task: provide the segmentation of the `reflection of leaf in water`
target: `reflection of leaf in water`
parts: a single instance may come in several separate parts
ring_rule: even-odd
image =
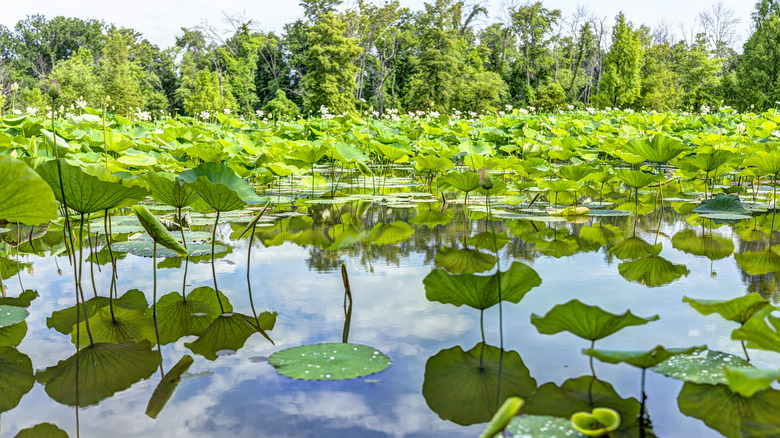
[[[688,354],[676,355],[652,367],[652,370],[669,377],[690,382],[712,384],[727,383],[724,369],[726,366],[746,368],[754,368],[748,362],[741,358],[727,353],[716,351],[705,350]]]
[[[22,307],[28,307],[34,299],[39,296],[38,291],[28,289],[23,292],[17,297],[0,297],[0,305],[4,305]]]
[[[417,225],[425,226],[429,228],[433,228],[439,225],[445,225],[449,223],[455,215],[446,209],[443,213],[440,209],[439,204],[435,204],[432,208],[424,207],[419,207],[417,211],[417,215],[409,220],[410,223]]]
[[[638,429],[638,419],[641,404],[634,398],[622,399],[609,383],[595,379],[591,376],[584,376],[579,378],[566,380],[560,387],[552,383],[545,384],[538,388],[535,393],[528,398],[526,404],[521,413],[527,414],[560,417],[569,419],[573,413],[585,411],[589,412],[595,407],[608,407],[618,412],[623,420],[621,427],[614,435],[618,436],[635,437],[639,436]]]
[[[391,244],[405,241],[414,234],[414,230],[408,223],[401,221],[398,221],[390,223],[379,223],[372,228],[368,238],[372,244],[381,245]]]
[[[649,287],[655,287],[664,285],[672,282],[682,276],[687,276],[690,272],[685,265],[675,265],[663,258],[655,256],[647,256],[640,259],[621,263],[618,267],[619,272],[627,281],[640,283]]]
[[[47,328],[53,328],[63,334],[71,334],[77,321],[77,317],[83,318],[83,303],[78,308],[82,315],[77,315],[76,305],[53,312],[51,316],[47,318]],[[144,310],[149,306],[143,293],[136,289],[126,292],[121,298],[113,300],[113,306],[129,310]],[[95,297],[86,301],[87,314],[90,318],[100,309],[109,305],[110,299],[107,297]]]
[[[27,332],[28,327],[26,322],[22,321],[21,323],[16,324],[6,327],[0,328],[0,347],[6,347],[4,346],[14,347],[18,346],[24,338]]]
[[[184,336],[202,334],[221,313],[220,306],[213,288],[206,286],[193,289],[187,296],[187,300],[183,300],[181,294],[175,291],[165,295],[159,299],[157,305],[158,327],[160,338],[160,343],[164,345],[177,340]],[[226,296],[219,291],[221,301],[225,312],[232,312],[233,308]],[[147,311],[147,315],[151,315],[151,308]]]
[[[277,352],[268,358],[268,362],[277,369],[279,373],[288,377],[305,380],[343,380],[366,376],[382,371],[390,365],[391,361],[387,356],[372,347],[363,345],[346,343],[325,343],[294,347]]]
[[[186,183],[187,187],[199,194],[207,204],[216,210],[222,212],[241,208],[246,204],[260,204],[265,202],[269,199],[259,197],[251,186],[242,179],[224,163],[217,163],[205,162],[194,168],[181,173],[178,178]]]
[[[134,383],[151,376],[160,364],[160,354],[151,350],[151,344],[147,341],[117,344],[97,343],[84,348],[72,356],[54,366],[38,372],[36,376],[37,381],[44,385],[46,393],[57,402],[71,406],[77,405],[82,407],[93,405],[117,392],[129,387]],[[78,399],[75,391],[78,386]],[[76,381],[78,371],[78,385]]]
[[[455,249],[444,246],[437,253],[434,260],[437,266],[447,270],[452,273],[474,273],[483,272],[492,269],[497,260],[493,255],[485,253],[475,249]]]
[[[155,420],[168,401],[181,380],[181,375],[188,370],[194,361],[191,356],[185,355],[162,379],[154,391],[146,409],[146,415]]]
[[[763,275],[775,272],[780,272],[780,256],[775,249],[770,248],[760,251],[748,251],[734,254],[737,263],[744,272],[749,275]]]
[[[662,249],[662,244],[651,245],[638,237],[630,237],[618,243],[608,250],[614,255],[621,260],[632,260],[641,258],[649,255],[658,256]]]
[[[673,236],[672,241],[673,247],[684,252],[699,256],[703,256],[713,260],[717,260],[725,258],[731,255],[734,251],[733,241],[727,238],[716,236],[707,235],[703,236],[698,236],[696,232],[690,228],[679,232]]]
[[[505,233],[497,233],[495,234],[491,231],[484,231],[466,239],[468,245],[472,245],[479,249],[484,249],[492,252],[496,252],[505,246],[510,240]],[[494,242],[494,235],[495,237],[495,245]]]
[[[154,256],[154,243],[140,240],[131,240],[133,241],[118,242],[111,245],[113,252],[128,253],[141,257],[148,257],[150,258]],[[206,256],[211,254],[211,245],[207,244],[199,244],[189,243],[187,248],[191,257]],[[157,258],[178,258],[179,256],[176,252],[162,247],[158,245],[156,254]],[[215,245],[215,254],[220,254],[226,252],[227,248],[222,245]]]
[[[534,243],[534,250],[542,254],[558,258],[570,256],[576,253],[579,248],[579,242],[572,236],[567,236],[555,239],[550,241],[544,240],[539,240]]]
[[[531,395],[536,388],[536,382],[531,376],[518,353],[513,351],[506,351],[501,358],[501,352],[497,347],[486,345],[482,351],[482,344],[478,344],[466,352],[459,346],[443,350],[430,358],[426,364],[422,393],[429,407],[443,419],[452,421],[461,425],[480,423],[489,421],[497,409],[497,397],[500,404],[510,396],[518,396],[524,399]],[[500,359],[502,360],[501,393],[498,398],[498,376]],[[482,354],[482,367],[479,359]]]
[[[718,385],[698,384],[686,382],[677,398],[680,411],[685,415],[700,419],[708,426],[728,437],[741,438],[740,429],[742,422],[747,422],[764,424],[771,428],[777,428],[780,424],[780,391],[772,389],[760,392],[749,398],[745,397],[733,392],[726,385]]]
[[[15,438],[69,438],[66,432],[55,425],[50,423],[41,423],[32,427],[23,429],[18,432]]]
[[[190,343],[185,343],[185,346],[195,353],[203,356],[209,360],[216,360],[218,356],[217,352],[234,352],[239,350],[250,336],[259,331],[248,321],[246,316],[238,313],[225,313],[217,317],[200,336],[198,339]]]
[[[738,297],[730,300],[713,300],[695,299],[684,296],[682,301],[688,303],[699,312],[704,315],[708,315],[714,313],[718,314],[727,320],[743,324],[759,311],[769,304],[759,293],[752,293],[745,296]]]
[[[78,331],[74,330],[71,333],[71,341],[76,345],[76,333],[79,333],[78,346],[84,346],[90,343],[90,332],[93,342],[117,343],[148,340],[154,345],[156,340],[153,322],[152,318],[145,315],[142,310],[130,310],[115,306],[112,312],[109,306],[105,306],[89,317],[89,334],[87,331],[85,321],[81,320]]]
[[[434,269],[423,280],[425,287],[427,299],[457,306],[465,305],[477,309],[487,309],[498,303],[498,275],[481,276],[473,274],[450,274],[442,269]],[[513,262],[509,269],[500,275],[501,283],[502,300],[514,303],[518,303],[530,289],[541,284],[541,278],[531,267],[519,262]]]
[[[531,319],[532,324],[536,326],[540,333],[547,334],[554,334],[563,331],[568,331],[583,339],[594,341],[604,338],[628,326],[642,325],[659,319],[658,314],[648,318],[642,318],[634,315],[629,311],[619,315],[607,312],[596,306],[586,305],[575,299],[561,305],[555,305],[543,318],[533,313]]]
[[[591,242],[597,243],[603,246],[615,243],[623,239],[623,233],[619,228],[613,225],[599,223],[595,223],[591,226],[583,226],[580,230],[579,237]]]
[[[0,347],[0,375],[2,375],[0,382],[0,412],[5,412],[17,406],[23,395],[27,393],[33,387],[35,380],[33,373],[32,363],[28,356],[19,352],[16,348],[8,346],[6,347]]]

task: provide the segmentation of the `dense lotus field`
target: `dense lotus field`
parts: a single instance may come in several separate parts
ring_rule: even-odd
[[[220,113],[210,123],[184,117],[139,123],[89,109],[44,120],[30,115],[0,117],[0,288],[0,367],[7,369],[0,411],[10,411],[38,381],[53,400],[66,406],[93,406],[161,370],[162,346],[181,341],[188,352],[165,372],[150,398],[146,414],[155,419],[195,360],[215,361],[242,348],[251,336],[273,345],[276,311],[255,308],[249,286],[250,309],[233,309],[232,297],[221,291],[215,262],[235,250],[231,242],[248,239],[247,280],[254,241],[268,248],[288,243],[318,249],[324,269],[340,269],[344,287],[344,342],[278,349],[268,360],[278,373],[298,380],[336,380],[362,378],[393,366],[389,357],[374,347],[348,343],[352,301],[348,272],[338,256],[360,253],[366,270],[373,270],[371,248],[406,245],[420,229],[449,231],[430,254],[434,267],[423,281],[426,300],[471,308],[480,315],[481,341],[474,348],[443,350],[428,361],[422,392],[430,409],[441,418],[460,425],[487,423],[484,437],[506,432],[543,437],[563,432],[568,436],[654,436],[645,401],[645,377],[652,372],[685,382],[677,400],[681,412],[728,436],[774,436],[780,429],[780,392],[772,387],[780,374],[765,358],[757,368],[751,360],[752,351],[780,352],[780,317],[775,309],[780,253],[777,248],[776,191],[780,169],[780,113],[738,114],[727,108],[713,114],[635,113],[616,111],[576,111],[551,114],[513,113],[469,119],[436,114],[364,119],[353,115],[291,121],[241,120]],[[636,366],[642,389],[640,398],[620,399],[610,384],[593,375],[567,381],[562,387],[537,386],[517,353],[504,350],[504,312],[547,280],[527,263],[541,256],[561,258],[598,251],[619,262],[616,269],[625,280],[653,290],[689,275],[690,269],[661,257],[665,237],[679,251],[714,261],[733,256],[742,272],[763,280],[763,287],[729,300],[712,299],[705,291],[683,300],[703,315],[716,315],[736,324],[730,337],[739,355],[695,345],[660,345],[648,350],[600,349],[601,340],[634,325],[651,339],[657,315],[608,312],[581,298],[534,311],[530,323],[545,336],[567,331],[580,338],[592,370],[595,362]],[[43,369],[17,348],[26,336],[29,304],[48,295],[22,274],[35,268],[28,258],[56,256],[65,275],[72,277],[72,302],[46,315],[46,325],[72,341],[73,356]],[[128,254],[150,258],[151,295],[134,289],[120,294],[116,263]],[[157,270],[171,268],[183,271],[182,291],[157,293]],[[188,266],[211,263],[212,284],[185,291]],[[500,338],[487,342],[484,325],[499,325]],[[95,286],[103,271],[113,272],[108,289]],[[688,224],[670,237],[668,224]],[[219,227],[228,227],[229,239],[218,240]]]

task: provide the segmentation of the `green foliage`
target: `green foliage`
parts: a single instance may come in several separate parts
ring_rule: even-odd
[[[637,33],[627,21],[624,15],[621,13],[616,16],[616,22],[612,31],[612,42],[610,50],[604,59],[604,71],[601,86],[601,91],[597,97],[600,105],[625,108],[630,106],[639,98],[641,90],[641,69],[644,62],[644,50]]]
[[[285,93],[282,89],[277,89],[273,99],[268,102],[263,108],[263,111],[270,117],[275,120],[290,120],[299,115],[299,108],[295,103],[288,99]]]

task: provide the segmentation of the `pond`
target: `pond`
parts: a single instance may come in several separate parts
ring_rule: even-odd
[[[688,303],[683,299],[730,300],[756,293],[773,304],[777,301],[779,258],[771,247],[772,212],[762,187],[755,206],[746,194],[742,200],[751,210],[751,219],[708,219],[691,212],[703,195],[670,185],[662,200],[656,190],[632,192],[618,183],[578,199],[591,209],[586,216],[550,216],[551,205],[543,199],[514,206],[508,199],[474,196],[426,194],[427,187],[398,184],[380,196],[356,196],[333,201],[313,201],[304,194],[291,205],[287,188],[266,194],[279,203],[264,213],[253,231],[240,234],[262,207],[223,215],[214,229],[215,215],[190,211],[189,246],[199,241],[208,255],[213,234],[218,245],[216,257],[152,257],[143,241],[145,233],[130,209],[111,218],[115,249],[108,255],[102,217],[93,217],[84,251],[81,284],[86,298],[116,294],[119,299],[91,307],[91,335],[122,330],[148,342],[144,348],[108,349],[84,348],[89,342],[83,320],[72,335],[76,299],[72,261],[66,254],[61,225],[52,224],[47,234],[15,247],[34,231],[12,227],[5,235],[2,279],[10,298],[32,289],[40,295],[27,306],[26,333],[18,348],[0,347],[0,365],[4,368],[2,429],[9,436],[40,423],[52,423],[72,436],[149,436],[472,437],[480,435],[500,401],[513,394],[527,401],[521,413],[546,417],[538,420],[568,429],[571,413],[609,406],[622,414],[617,436],[762,436],[780,427],[780,392],[765,385],[749,397],[730,392],[722,365],[749,363],[762,370],[777,370],[780,356],[769,347],[744,349],[731,333],[741,325],[713,312],[713,303]],[[287,377],[274,355],[293,347],[342,342],[367,347],[368,358],[389,358],[391,364],[379,372],[347,380],[304,380]],[[689,376],[669,358],[666,373],[610,361],[610,350],[643,351],[662,345],[667,349],[708,346],[706,351],[688,352]],[[544,315],[574,300],[616,315],[633,313],[594,341],[573,335],[574,326],[604,327],[590,311]],[[502,301],[486,298],[457,297],[461,288],[493,290],[498,282],[504,287]],[[522,415],[514,430],[536,430],[527,436],[554,436]],[[211,316],[200,336],[186,335],[206,313]],[[205,308],[162,306],[179,302],[182,293]],[[695,367],[714,352],[724,352],[711,368]],[[61,324],[69,307],[71,326],[64,334],[49,326]],[[146,205],[159,218],[174,212],[160,205]],[[149,317],[156,296],[157,331]],[[247,320],[265,329],[245,332]],[[73,341],[79,339],[82,360],[78,362]],[[126,325],[112,324],[107,308]],[[370,359],[340,367],[363,367]],[[212,315],[215,297],[223,308]],[[115,277],[110,257],[116,257]]]

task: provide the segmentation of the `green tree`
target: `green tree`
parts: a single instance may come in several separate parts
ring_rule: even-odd
[[[601,106],[624,107],[629,107],[639,98],[641,91],[641,70],[644,60],[644,51],[638,33],[632,29],[631,24],[626,22],[625,15],[621,11],[616,18],[616,23],[612,31],[612,44],[608,53],[604,59],[603,74],[597,101]]]
[[[346,113],[354,110],[355,101],[354,94],[356,89],[355,76],[357,68],[352,62],[360,53],[360,49],[353,39],[345,37],[346,25],[339,17],[332,13],[328,13],[323,16],[320,21],[313,25],[308,35],[309,45],[306,64],[307,72],[302,84],[305,92],[304,99],[304,109],[310,113],[317,112],[322,106],[326,107],[334,114]]]
[[[89,49],[81,47],[70,59],[57,62],[49,76],[50,80],[56,80],[60,86],[60,94],[58,101],[67,107],[74,104],[78,100],[83,100],[93,107],[98,108],[102,105],[105,93],[93,56]]]
[[[299,108],[290,100],[286,96],[285,92],[278,88],[275,93],[275,97],[266,104],[263,109],[267,114],[270,117],[275,120],[289,120],[295,118],[299,113]]]
[[[101,67],[103,79],[103,87],[106,94],[111,100],[111,105],[114,111],[120,114],[128,114],[144,106],[144,99],[138,79],[138,67],[131,63],[129,56],[131,47],[134,42],[130,32],[123,29],[112,29],[108,34],[101,61]]]
[[[752,16],[755,30],[744,46],[741,61],[736,72],[736,79],[737,85],[735,101],[743,108],[753,105],[759,109],[765,109],[774,106],[776,101],[780,101],[780,3],[776,0],[760,0],[756,5],[756,10]]]
[[[666,43],[654,44],[645,51],[645,60],[642,70],[642,81],[640,98],[635,102],[637,106],[644,109],[654,109],[663,111],[677,108],[681,101],[682,92],[677,74],[674,70],[674,50]]]

